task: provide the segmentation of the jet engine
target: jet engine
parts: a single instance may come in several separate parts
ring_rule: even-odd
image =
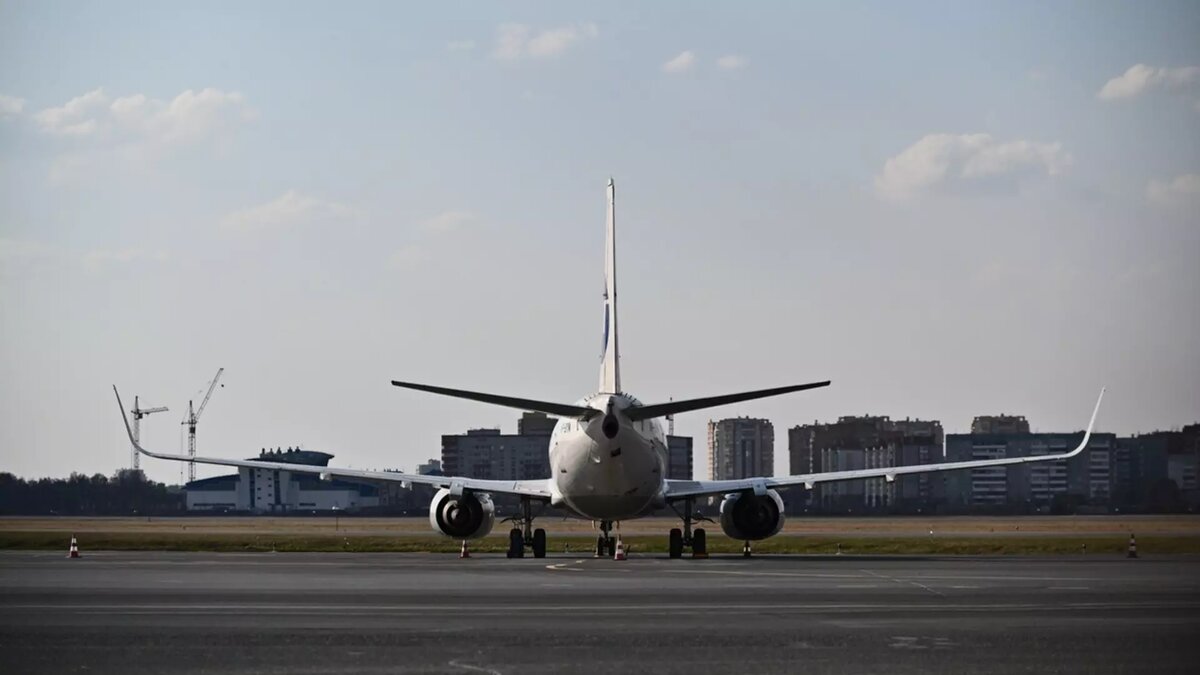
[[[720,523],[725,535],[736,540],[760,540],[773,536],[781,530],[784,522],[784,505],[781,497],[776,490],[768,490],[764,496],[758,496],[750,492],[728,494],[720,506]]]
[[[489,534],[495,524],[495,510],[490,495],[484,493],[466,492],[458,497],[452,496],[449,489],[443,487],[433,497],[429,510],[430,525],[434,530],[454,539],[479,539]]]

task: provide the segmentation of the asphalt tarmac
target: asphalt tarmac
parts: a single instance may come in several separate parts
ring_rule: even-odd
[[[60,553],[0,552],[0,672],[175,673],[655,673],[1131,673],[1200,672],[1200,560],[1192,558],[1110,558],[1098,556],[1041,558],[797,556],[725,557],[696,560],[634,555],[625,561],[571,557],[513,560],[490,554],[467,559],[431,554],[281,554],[109,553],[85,551],[82,560],[67,560]]]

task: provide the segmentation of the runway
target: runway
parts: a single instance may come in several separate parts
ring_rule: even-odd
[[[5,672],[472,673],[829,673],[1194,672],[1200,652],[1200,560],[1192,558],[954,558],[829,556],[723,557],[697,561],[635,556],[624,562],[573,557],[513,560],[490,554],[467,559],[431,554],[277,554],[109,553],[85,551],[82,560],[66,560],[60,553],[0,552],[0,669]]]

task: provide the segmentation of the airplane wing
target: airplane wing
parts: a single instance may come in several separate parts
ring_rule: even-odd
[[[219,465],[316,474],[323,479],[337,478],[421,484],[454,490],[471,490],[496,494],[511,494],[547,501],[551,498],[548,479],[520,481],[487,480],[458,477],[421,475],[387,471],[360,470],[256,460],[243,460],[159,453],[147,450],[134,440],[132,430],[118,392],[114,385],[114,391],[130,441],[138,452],[150,457],[167,460]]]
[[[808,490],[818,483],[884,477],[889,483],[900,475],[1014,465],[1020,464],[1064,460],[1080,454],[1088,444],[1104,393],[1102,388],[1083,438],[1079,445],[1071,451],[1059,454],[902,466],[886,467],[796,475],[783,477],[764,477],[724,480],[693,481],[689,480],[667,480],[665,496],[668,501],[700,496],[714,495],[751,490],[761,494],[772,488],[785,488],[802,485]]]

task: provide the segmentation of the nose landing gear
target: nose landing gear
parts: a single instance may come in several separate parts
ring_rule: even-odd
[[[615,553],[615,540],[611,535],[612,521],[602,520],[600,524],[601,535],[597,538],[595,556],[597,558],[602,558]]]
[[[680,513],[672,503],[671,507],[683,521],[683,529],[675,528],[670,531],[668,549],[670,558],[675,559],[682,557],[684,549],[690,547],[692,551],[692,557],[696,559],[707,558],[706,531],[702,528],[692,529],[692,519],[711,521],[712,520],[694,511],[694,498],[684,498],[684,511]]]
[[[532,505],[530,497],[521,497],[521,515],[507,519],[514,523],[514,527],[510,531],[510,539],[507,554],[507,558],[523,558],[527,547],[531,549],[534,558],[544,558],[546,554],[546,534],[544,528],[532,529],[534,516],[532,512]]]

